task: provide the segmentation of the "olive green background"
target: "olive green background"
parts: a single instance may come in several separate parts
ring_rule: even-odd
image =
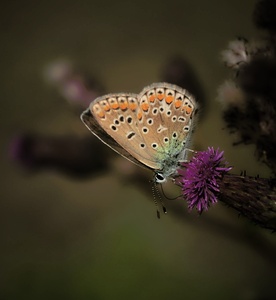
[[[1,5],[0,17],[1,27],[1,78],[0,82],[1,110],[1,187],[0,191],[1,207],[1,264],[0,299],[213,299],[265,299],[272,299],[272,286],[275,282],[275,267],[267,257],[246,241],[252,240],[275,243],[275,236],[266,230],[258,228],[223,205],[218,204],[200,217],[192,213],[193,222],[176,219],[170,213],[160,220],[156,219],[153,203],[133,185],[124,185],[112,174],[84,180],[77,180],[52,171],[33,173],[27,172],[8,160],[8,145],[13,135],[24,132],[33,132],[56,136],[70,134],[81,136],[89,134],[67,103],[43,80],[43,70],[48,63],[60,58],[67,58],[96,76],[104,83],[109,92],[139,92],[144,86],[159,80],[160,71],[167,60],[175,54],[183,55],[193,65],[205,90],[209,108],[204,119],[199,123],[195,136],[195,145],[203,149],[209,146],[220,147],[236,173],[245,170],[251,175],[269,176],[269,171],[254,159],[254,147],[232,147],[233,138],[224,129],[220,106],[216,99],[217,89],[229,75],[220,60],[220,53],[232,39],[239,35],[249,38],[260,36],[252,24],[252,13],[255,1],[222,1],[216,0],[204,1],[184,0],[158,1],[44,1],[4,1]],[[205,215],[228,225],[233,230],[225,231],[204,226]]]

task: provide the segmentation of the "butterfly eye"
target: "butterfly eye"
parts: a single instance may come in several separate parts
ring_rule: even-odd
[[[161,173],[156,173],[155,176],[155,180],[157,183],[161,183],[166,181],[166,180],[163,174]]]

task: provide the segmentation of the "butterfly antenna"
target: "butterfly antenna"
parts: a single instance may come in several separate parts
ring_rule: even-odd
[[[157,211],[157,218],[160,219],[160,212],[158,206],[158,204],[156,198],[156,191],[155,184],[152,180],[153,185],[152,183],[152,190],[153,198]]]
[[[154,188],[159,199],[159,201],[162,207],[162,209],[165,215],[167,212],[167,211],[162,199],[162,197],[157,186],[156,182],[153,182],[153,190]],[[162,188],[162,183],[161,185],[161,190]]]

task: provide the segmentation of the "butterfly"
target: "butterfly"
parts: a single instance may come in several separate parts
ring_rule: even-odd
[[[119,154],[136,164],[152,170],[155,174],[154,179],[155,183],[162,183],[169,177],[173,178],[176,174],[177,169],[180,167],[180,162],[187,161],[187,153],[195,123],[198,106],[193,96],[184,89],[172,84],[166,83],[154,83],[143,89],[139,94],[123,93],[108,94],[100,97],[92,101],[88,109],[82,113],[81,119],[88,129],[103,142]]]

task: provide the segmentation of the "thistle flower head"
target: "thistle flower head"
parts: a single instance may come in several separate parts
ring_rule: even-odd
[[[218,200],[218,195],[220,191],[219,184],[218,180],[222,178],[223,174],[231,170],[231,167],[226,167],[226,163],[223,157],[224,152],[217,149],[216,151],[213,147],[209,147],[208,150],[196,153],[189,163],[184,163],[183,166],[186,169],[179,169],[178,172],[180,177],[179,182],[182,187],[183,195],[188,203],[188,207],[191,211],[191,209],[196,208],[199,213],[204,212],[202,211],[207,210],[210,205],[216,203]]]

